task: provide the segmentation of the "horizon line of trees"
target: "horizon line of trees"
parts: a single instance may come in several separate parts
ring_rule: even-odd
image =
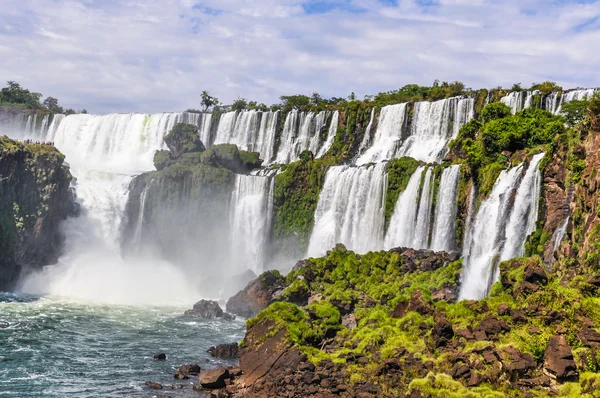
[[[263,103],[252,101],[240,96],[230,105],[222,104],[218,98],[205,90],[201,92],[201,110],[188,108],[188,112],[219,112],[249,110],[270,111],[280,110],[284,112],[294,109],[304,110],[336,106],[356,102],[365,102],[383,106],[396,103],[426,101],[434,101],[457,96],[474,94],[479,91],[468,88],[460,81],[450,82],[435,80],[431,86],[421,86],[417,84],[408,84],[397,90],[392,90],[372,95],[365,95],[363,100],[359,100],[354,92],[345,98],[341,97],[324,98],[316,91],[309,96],[300,94],[279,97],[280,102],[269,106]],[[522,87],[521,83],[515,83],[509,90],[500,86],[487,91],[506,93],[516,91],[530,91],[539,90],[543,96],[564,89],[555,82],[547,81],[540,83],[535,83],[529,88]]]
[[[0,105],[18,106],[31,110],[46,110],[54,113],[69,114],[74,114],[79,113],[86,114],[87,110],[83,109],[78,112],[71,108],[66,109],[60,106],[57,98],[49,96],[45,98],[43,102],[40,101],[43,96],[41,93],[31,91],[22,87],[17,81],[7,81],[7,86],[0,90]]]

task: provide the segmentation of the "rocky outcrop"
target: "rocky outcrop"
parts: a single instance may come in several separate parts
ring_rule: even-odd
[[[71,176],[68,166],[64,162],[64,157],[54,146],[25,144],[4,137],[0,139],[0,290],[11,289],[21,273],[39,269],[45,265],[54,264],[60,254],[64,239],[60,226],[61,221],[72,215],[76,215],[78,210],[74,193],[70,188]]]
[[[226,320],[230,320],[234,318],[233,316],[223,311],[218,302],[209,300],[202,300],[196,303],[195,303],[192,309],[185,311],[184,315],[186,316],[202,318],[209,319],[221,318]]]
[[[254,316],[267,307],[278,298],[277,293],[282,291],[285,280],[278,271],[267,271],[251,282],[242,290],[228,300],[226,306],[227,312],[247,318]]]
[[[549,339],[545,352],[544,359],[544,370],[552,377],[560,382],[573,381],[578,378],[578,373],[571,349],[568,344],[565,335],[555,335]]]
[[[224,358],[237,358],[239,349],[238,343],[231,343],[229,344],[221,344],[214,347],[209,348],[208,351],[213,357]]]

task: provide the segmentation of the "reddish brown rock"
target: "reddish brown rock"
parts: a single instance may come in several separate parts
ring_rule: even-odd
[[[211,370],[207,370],[203,372],[199,375],[199,380],[202,387],[209,389],[217,389],[224,388],[226,385],[225,381],[230,377],[228,369],[222,367],[215,369]]]
[[[269,306],[275,299],[277,292],[283,289],[285,280],[278,272],[269,271],[264,273],[258,278],[251,282],[241,291],[229,299],[226,305],[227,312],[247,318],[255,316],[262,310]]]
[[[578,374],[571,350],[564,335],[556,335],[551,337],[547,345],[544,358],[544,369],[550,376],[555,378],[560,382],[572,381],[578,379]]]

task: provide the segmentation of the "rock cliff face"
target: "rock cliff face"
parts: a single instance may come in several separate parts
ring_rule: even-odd
[[[4,137],[0,139],[0,290],[7,290],[13,287],[20,274],[56,262],[64,239],[60,229],[60,222],[69,216],[77,213],[77,207],[73,193],[69,187],[72,178],[68,166],[64,164],[64,156],[53,147],[45,145],[27,145]]]

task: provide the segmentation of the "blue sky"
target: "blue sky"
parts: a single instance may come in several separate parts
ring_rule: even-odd
[[[207,90],[228,104],[239,96],[269,104],[277,102],[280,95],[318,92],[326,97],[347,95],[353,91],[359,96],[395,89],[409,83],[431,84],[434,79],[463,82],[472,88],[506,86],[553,80],[566,87],[600,86],[600,51],[600,1],[545,0],[159,0],[3,0],[0,16],[0,80],[18,80],[32,90],[57,97],[62,105],[97,113],[175,111],[198,106],[200,91]]]

